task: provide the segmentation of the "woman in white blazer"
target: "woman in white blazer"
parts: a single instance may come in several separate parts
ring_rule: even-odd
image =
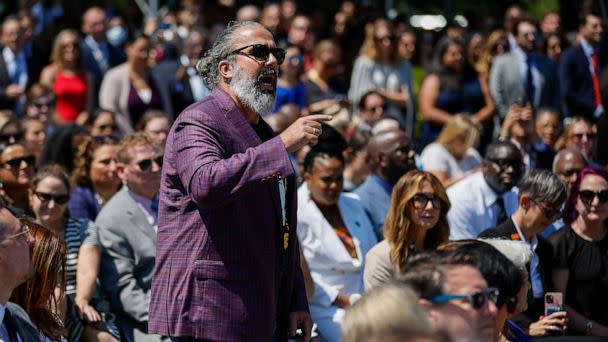
[[[305,258],[308,263],[314,283],[314,294],[309,300],[310,311],[312,318],[317,324],[319,332],[324,339],[330,342],[340,341],[342,321],[346,307],[358,299],[363,291],[363,271],[365,255],[377,242],[371,223],[356,195],[342,193],[344,161],[341,151],[322,149],[315,146],[307,155],[304,161],[304,182],[298,191],[298,218],[297,235]]]

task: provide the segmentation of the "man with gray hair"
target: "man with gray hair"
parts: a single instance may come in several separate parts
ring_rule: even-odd
[[[284,50],[277,48],[271,33],[259,23],[242,22],[229,25],[197,64],[197,68],[211,94],[187,108],[180,114],[169,133],[165,149],[161,183],[155,271],[152,283],[149,323],[150,332],[172,337],[176,341],[188,340],[241,341],[285,341],[301,327],[305,341],[309,341],[312,326],[299,259],[299,248],[296,231],[296,182],[289,154],[308,144],[316,144],[321,131],[321,122],[332,120],[330,115],[311,115],[299,118],[277,136],[260,116],[272,111],[275,106],[278,68],[285,58]]]
[[[552,276],[553,262],[553,250],[550,243],[539,234],[560,216],[561,209],[566,197],[566,188],[557,175],[547,170],[532,170],[522,180],[519,185],[518,207],[510,218],[496,227],[484,231],[478,236],[484,238],[502,238],[512,240],[520,240],[529,244],[532,251],[532,255],[529,270],[531,289],[528,294],[528,310],[513,319],[521,328],[528,331],[529,335],[537,337],[545,336],[554,331],[561,331],[566,318],[565,312],[555,313],[539,320],[540,316],[544,315],[544,294],[553,290]]]

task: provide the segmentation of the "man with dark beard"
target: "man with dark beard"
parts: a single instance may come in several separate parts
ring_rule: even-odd
[[[196,66],[211,92],[209,96],[185,109],[176,120],[167,138],[161,183],[157,241],[156,266],[153,280],[149,318],[149,332],[171,337],[175,341],[287,341],[288,335],[295,335],[296,328],[301,328],[306,341],[310,340],[311,322],[299,258],[299,248],[296,232],[296,183],[289,154],[308,144],[316,144],[321,131],[321,122],[331,120],[331,115],[313,115],[302,117],[277,136],[260,116],[275,108],[278,66],[284,61],[285,51],[277,48],[270,32],[256,22],[241,22],[228,26]]]
[[[397,129],[384,131],[372,137],[366,147],[368,155],[368,161],[371,166],[372,172],[362,184],[354,191],[360,198],[365,210],[369,217],[373,225],[375,234],[379,241],[383,239],[383,228],[386,215],[390,206],[390,199],[393,186],[407,172],[416,168],[414,147],[409,138],[404,131]]]

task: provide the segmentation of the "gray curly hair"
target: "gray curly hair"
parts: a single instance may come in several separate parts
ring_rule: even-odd
[[[248,26],[256,26],[264,28],[261,24],[251,21],[245,21],[241,22],[231,21],[226,29],[222,32],[219,35],[210,49],[206,51],[202,58],[197,62],[196,67],[197,72],[201,75],[203,81],[209,90],[213,90],[217,86],[220,77],[218,69],[219,62],[227,58],[229,53],[233,50],[232,41],[234,32],[240,28]]]

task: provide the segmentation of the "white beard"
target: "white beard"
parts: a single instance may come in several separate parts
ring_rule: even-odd
[[[277,94],[276,85],[274,92],[270,93],[259,89],[257,85],[259,78],[266,73],[273,71],[264,70],[257,79],[253,77],[249,77],[246,73],[244,73],[237,63],[233,63],[233,76],[230,83],[230,86],[243,106],[261,115],[272,113],[275,106]]]

